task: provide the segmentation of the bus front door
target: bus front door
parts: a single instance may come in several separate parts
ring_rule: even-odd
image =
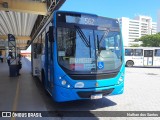
[[[52,82],[53,78],[52,80],[53,76],[53,72],[52,74],[53,69],[52,65],[53,67],[53,53],[52,48],[53,50],[52,46],[52,42],[49,41],[49,35],[50,34],[46,33],[46,40],[47,38],[46,43],[46,47],[45,45],[46,49],[46,54],[45,52],[46,56],[46,81],[45,85],[46,83],[46,88],[49,93],[51,93],[52,87],[53,82],[52,84]]]
[[[144,50],[144,63],[143,61],[144,65],[145,66],[153,66],[153,50]]]

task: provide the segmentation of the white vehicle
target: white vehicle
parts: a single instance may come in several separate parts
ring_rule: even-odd
[[[125,47],[125,62],[127,67],[138,66],[147,66],[160,67],[160,47]]]

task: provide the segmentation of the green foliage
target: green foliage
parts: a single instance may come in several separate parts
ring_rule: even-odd
[[[142,45],[140,46],[147,47],[160,47],[160,33],[156,33],[158,34],[155,34],[143,36],[138,40],[141,41],[142,41]]]
[[[140,45],[138,44],[133,44],[129,47],[140,47]]]
[[[138,39],[133,40],[136,42],[141,41]]]

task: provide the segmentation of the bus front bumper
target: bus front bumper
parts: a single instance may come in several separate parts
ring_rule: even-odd
[[[104,96],[111,95],[115,95],[122,94],[124,89],[124,82],[120,83],[122,84],[107,87],[103,87],[88,89],[90,88],[86,89],[81,89],[67,88],[60,86],[54,86],[54,88],[56,90],[52,90],[57,92],[53,92],[53,96],[52,96],[55,101],[58,102],[63,102],[75,100],[92,99],[98,99]],[[97,96],[99,97],[96,97]]]

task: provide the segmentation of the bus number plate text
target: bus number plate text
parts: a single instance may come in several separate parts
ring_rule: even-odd
[[[91,95],[91,99],[98,99],[102,98],[102,94],[94,94],[96,95]]]

